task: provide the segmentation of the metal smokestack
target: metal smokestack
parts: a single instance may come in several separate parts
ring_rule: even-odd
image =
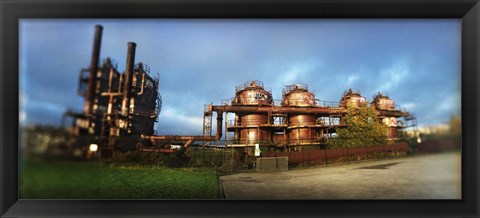
[[[86,97],[85,107],[84,110],[87,115],[92,113],[92,108],[94,103],[95,89],[96,80],[98,68],[99,59],[101,43],[102,33],[103,27],[100,25],[96,25],[95,28],[94,41],[92,54],[90,68],[87,90]]]
[[[133,73],[134,69],[135,53],[136,45],[133,41],[128,43],[128,48],[126,66],[124,85],[123,94],[122,111],[122,115],[127,116],[128,116],[129,113],[130,103],[132,84]]]

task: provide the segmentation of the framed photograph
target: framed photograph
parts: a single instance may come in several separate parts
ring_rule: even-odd
[[[98,2],[70,1],[4,1],[1,5],[1,122],[0,215],[4,217],[99,216],[158,217],[237,216],[280,216],[293,217],[316,216],[340,217],[371,216],[402,217],[417,216],[478,217],[478,101],[479,1],[328,1],[314,0],[301,2],[279,1],[177,1],[102,1]],[[362,135],[357,132],[362,124],[369,132]],[[154,163],[156,167],[142,167]]]

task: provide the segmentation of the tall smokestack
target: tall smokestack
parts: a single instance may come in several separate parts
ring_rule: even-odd
[[[133,42],[129,42],[128,45],[127,59],[126,66],[124,85],[123,95],[122,110],[122,115],[127,116],[129,112],[131,94],[133,73],[134,68],[135,54],[136,44]]]
[[[95,31],[93,48],[91,60],[89,76],[86,96],[86,100],[84,110],[87,115],[92,113],[92,109],[94,102],[95,87],[98,68],[99,59],[101,43],[102,33],[103,28],[100,24],[95,26]]]

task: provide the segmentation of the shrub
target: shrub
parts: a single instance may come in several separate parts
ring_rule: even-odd
[[[107,160],[106,163],[117,166],[119,165],[128,166],[150,166],[175,167],[180,167],[185,166],[187,162],[174,154],[155,153],[135,151],[129,151],[127,152],[118,152],[114,153],[112,157]]]

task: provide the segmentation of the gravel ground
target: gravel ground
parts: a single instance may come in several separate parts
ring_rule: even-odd
[[[261,199],[265,200],[312,199],[461,199],[461,153],[457,152],[435,154],[356,163],[324,167],[316,167],[305,169],[298,169],[280,172],[260,173],[256,172],[235,174],[220,177],[226,199]]]

